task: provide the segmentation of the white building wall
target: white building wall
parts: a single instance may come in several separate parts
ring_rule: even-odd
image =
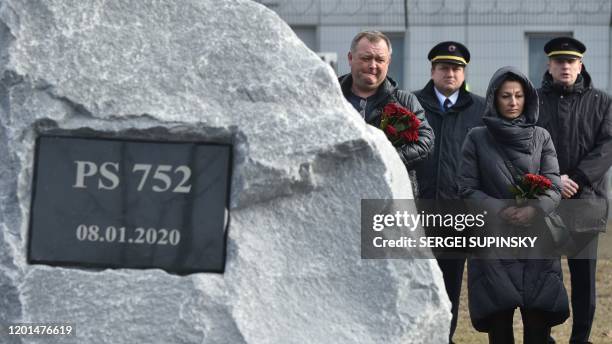
[[[612,95],[612,86],[610,83],[609,77],[612,71],[610,71],[610,62],[612,58],[610,54],[611,50],[610,43],[610,32],[609,27],[603,26],[587,26],[578,28],[573,35],[585,44],[587,48],[583,61],[589,73],[593,79],[594,86],[608,91]]]
[[[338,74],[342,75],[350,72],[347,55],[350,48],[350,44],[354,36],[359,32],[363,30],[376,30],[388,33],[394,33],[405,34],[405,29],[400,26],[320,26],[318,34],[320,44],[319,45],[320,52],[336,52],[338,56]],[[404,53],[404,61],[393,60],[392,63],[404,63],[404,67],[408,66],[408,60]],[[407,45],[406,40],[404,36],[404,50]],[[394,52],[401,47],[393,47]],[[404,74],[404,80],[408,80],[405,72]],[[392,54],[396,56],[401,56],[401,54]]]
[[[465,27],[457,26],[429,27],[423,26],[409,28],[409,59],[407,60],[408,88],[413,90],[422,88],[430,77],[430,64],[427,58],[428,51],[436,44],[444,40],[453,40],[461,42],[467,46],[471,54],[471,60],[467,70],[467,79],[472,91],[484,96],[490,78],[497,69],[503,66],[512,65],[528,75],[528,33],[540,32],[544,33],[553,32],[573,32],[575,37],[584,43],[588,47],[584,59],[584,63],[592,77],[595,87],[610,91],[610,53],[612,49],[611,44],[610,29],[605,26],[526,26],[510,25],[498,26],[482,25]],[[542,80],[531,80],[538,88]]]
[[[361,29],[359,26],[321,26],[319,28],[320,48],[322,52],[336,52],[338,57],[338,74],[341,75],[348,73],[350,69],[348,65],[347,54],[350,48],[350,43],[352,39]]]
[[[468,38],[467,43],[472,55],[472,60],[469,67],[469,76],[468,80],[472,91],[480,95],[484,96],[491,77],[495,71],[501,67],[510,65],[516,67],[525,74],[528,75],[528,46],[524,31],[522,27],[514,26],[470,26],[468,29]]]
[[[608,37],[609,37],[608,42],[608,58],[607,56],[608,62],[608,93],[612,95],[612,20],[611,18],[610,30],[609,28]],[[610,215],[612,218],[612,212],[611,210]],[[612,173],[611,175],[611,181],[612,179]],[[612,198],[612,197],[609,196],[609,198]]]
[[[468,82],[473,92],[484,95],[490,77],[497,68],[507,65],[514,65],[527,74],[529,65],[528,38],[527,33],[573,32],[574,37],[584,42],[587,47],[584,61],[596,87],[612,92],[612,28],[611,24],[612,0],[556,0],[552,1],[480,0],[368,0],[258,0],[278,12],[292,27],[311,26],[316,28],[317,45],[313,49],[319,52],[336,52],[338,57],[338,74],[346,74],[349,70],[346,57],[352,37],[362,29],[374,29],[386,32],[404,32],[404,82],[408,90],[421,89],[429,79],[431,68],[426,54],[436,43],[446,40],[454,40],[464,43],[471,50],[472,60],[468,69]],[[532,80],[537,87],[542,80]]]

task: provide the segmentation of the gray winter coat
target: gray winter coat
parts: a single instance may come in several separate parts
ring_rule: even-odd
[[[554,210],[560,200],[560,179],[556,153],[549,134],[545,129],[535,126],[538,116],[538,98],[534,87],[524,75],[512,67],[504,67],[497,71],[492,78],[487,91],[485,112],[483,119],[485,126],[471,129],[463,145],[459,181],[460,193],[462,197],[480,204],[492,214],[497,214],[506,207],[514,204],[513,196],[510,190],[514,179],[495,145],[496,141],[515,167],[523,172],[544,175],[552,181],[553,187],[544,194],[539,196],[535,205],[541,214],[547,214]],[[561,323],[569,316],[568,298],[562,282],[560,263],[560,259],[470,259],[468,263],[468,293],[470,314],[474,327],[480,331],[488,331],[490,325],[489,320],[495,313],[517,308],[535,309],[548,312],[547,322],[551,326]],[[522,116],[512,121],[500,117],[495,105],[495,93],[510,73],[521,79],[525,88],[525,108]],[[512,225],[508,224],[508,229],[512,230]]]

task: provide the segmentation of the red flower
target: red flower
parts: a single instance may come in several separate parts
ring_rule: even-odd
[[[414,130],[418,130],[419,126],[420,126],[421,122],[415,115],[414,118],[411,124],[411,128]]]
[[[403,107],[401,107],[397,110],[403,115],[408,115],[408,116],[412,114],[412,112],[411,112],[405,108]]]
[[[398,107],[394,104],[396,103],[389,103],[383,108],[383,112],[389,115],[393,115],[398,111]]]
[[[525,174],[523,178],[523,181],[528,184],[533,185],[538,183],[538,176],[533,174]]]
[[[536,199],[538,195],[541,195],[552,187],[552,182],[546,177],[541,175],[531,174],[525,174],[522,178],[516,181],[516,185],[511,190],[514,195],[516,200],[519,205],[523,204],[527,199]]]
[[[524,177],[524,183],[532,187],[538,187],[544,189],[548,189],[552,186],[552,182],[547,178],[543,176],[539,175],[530,174],[526,174]]]
[[[410,142],[416,142],[418,139],[418,132],[405,130],[407,131],[403,131],[401,136],[407,141]]]
[[[385,129],[385,131],[387,134],[387,135],[395,137],[396,135],[397,137],[397,130],[391,125],[387,125]]]
[[[400,146],[410,142],[414,142],[418,140],[418,129],[420,125],[420,121],[416,116],[416,115],[404,107],[399,105],[396,103],[389,103],[383,107],[383,112],[381,116],[381,122],[380,127],[385,133],[390,141],[396,146]]]

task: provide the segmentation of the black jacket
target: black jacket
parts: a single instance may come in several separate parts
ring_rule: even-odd
[[[437,97],[435,93],[433,81],[431,81],[421,90],[414,92],[425,111],[425,115],[435,134],[435,141],[434,148],[428,158],[416,166],[416,171],[419,189],[419,198],[426,199],[459,199],[457,182],[459,163],[461,156],[461,146],[470,128],[483,125],[481,118],[484,111],[484,98],[466,91],[465,83],[461,86],[456,103],[446,112],[442,111]]]
[[[536,91],[527,78],[514,68],[506,67],[495,72],[487,91],[485,114],[483,118],[485,126],[471,129],[463,145],[459,184],[461,196],[481,205],[491,214],[496,214],[504,208],[514,204],[513,196],[509,188],[513,185],[512,175],[504,162],[505,158],[497,149],[502,149],[515,167],[526,173],[544,174],[555,186],[539,197],[534,205],[539,208],[540,213],[547,214],[554,210],[560,201],[560,180],[556,154],[550,136],[546,130],[535,126],[538,115],[538,103]],[[491,316],[495,313],[520,307],[545,311],[547,315],[546,322],[551,326],[561,323],[569,316],[569,308],[567,296],[561,277],[560,259],[470,259],[468,263],[468,293],[470,314],[474,327],[480,331],[487,331],[490,327]],[[503,119],[498,115],[495,105],[495,93],[508,74],[513,74],[521,78],[527,87],[525,91],[525,108],[522,116],[512,121]],[[507,224],[501,229],[513,230],[514,226]]]
[[[398,89],[395,81],[387,77],[376,93],[369,102],[371,103],[365,115],[365,121],[370,124],[378,128],[380,125],[382,110],[384,106],[391,102],[396,102],[413,112],[421,122],[418,132],[418,141],[414,143],[410,143],[396,148],[405,166],[409,169],[413,168],[415,164],[425,159],[429,154],[433,147],[434,141],[434,134],[425,117],[424,112],[416,97],[412,93],[404,91]],[[340,77],[339,80],[343,94],[347,100],[351,93],[352,79],[351,73]]]
[[[579,185],[579,191],[573,198],[581,201],[563,201],[560,210],[566,224],[577,231],[605,231],[607,220],[607,198],[608,180],[605,174],[612,164],[612,103],[610,97],[603,91],[593,88],[589,73],[583,68],[575,84],[568,88],[553,83],[552,76],[546,71],[541,87],[538,91],[540,98],[540,117],[537,124],[547,129],[550,133],[557,152],[559,165],[561,174],[566,174]]]

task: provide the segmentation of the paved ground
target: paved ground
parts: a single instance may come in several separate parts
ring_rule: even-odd
[[[612,260],[608,259],[604,260],[600,259],[597,266],[597,305],[594,325],[592,331],[590,340],[594,343],[608,343],[612,344]],[[486,334],[475,331],[471,324],[467,307],[467,287],[466,274],[464,274],[464,281],[462,291],[462,295],[458,328],[454,338],[456,343],[471,344],[488,343]],[[558,343],[567,343],[571,330],[571,317],[563,324],[553,328],[553,335]],[[600,237],[599,249],[612,253],[612,228],[609,228],[607,233]],[[516,311],[514,320],[515,338],[517,343],[522,343],[522,326],[520,318],[520,312]],[[565,259],[563,263],[564,282],[569,293],[570,292],[569,277],[569,273]]]

